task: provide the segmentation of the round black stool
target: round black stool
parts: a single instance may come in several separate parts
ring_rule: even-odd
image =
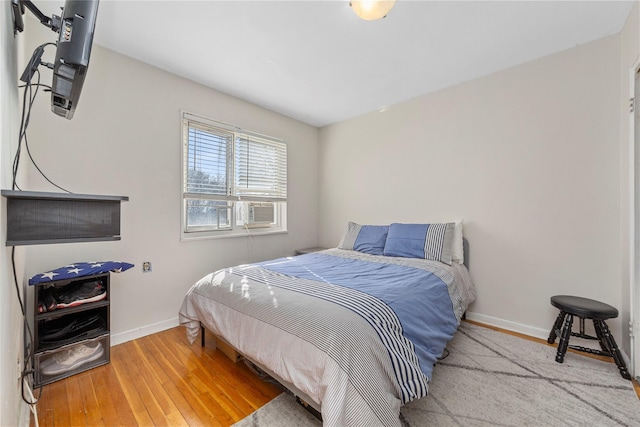
[[[631,379],[620,351],[605,321],[607,319],[618,317],[618,310],[610,305],[595,300],[574,296],[559,295],[551,297],[551,304],[560,310],[547,341],[552,345],[559,334],[560,339],[555,360],[559,363],[563,363],[567,348],[571,348],[575,350],[609,357],[613,358],[623,378]],[[569,345],[569,339],[572,336],[599,341],[601,350]],[[584,319],[592,319],[597,337],[586,335],[584,329]],[[572,332],[573,316],[580,317],[580,333]],[[561,330],[564,322],[564,328]]]

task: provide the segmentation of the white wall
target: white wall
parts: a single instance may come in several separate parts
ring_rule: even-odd
[[[623,276],[621,258],[621,142],[620,117],[626,100],[621,97],[621,57],[620,36],[613,36],[391,107],[321,129],[320,138],[320,244],[336,246],[347,220],[363,223],[418,222],[463,218],[471,249],[471,272],[478,289],[478,297],[468,317],[546,338],[557,313],[548,300],[554,294],[574,294],[601,300],[620,308],[629,301],[622,301]],[[621,336],[620,318],[610,323],[618,340]]]
[[[55,116],[50,110],[50,100],[46,94],[36,99],[29,135],[30,150],[43,171],[57,184],[76,193],[119,195],[129,196],[131,200],[122,204],[122,240],[118,242],[84,243],[28,247],[26,271],[30,275],[81,260],[118,259],[136,264],[136,268],[118,275],[112,275],[111,318],[112,343],[174,325],[185,293],[196,280],[213,270],[231,265],[290,255],[298,248],[313,246],[317,243],[317,215],[318,182],[317,149],[318,129],[207,88],[101,47],[94,44],[89,70],[74,119],[68,120]],[[181,132],[180,109],[283,139],[288,143],[288,234],[184,242],[180,240],[181,184]],[[31,169],[26,189],[58,191],[47,184]],[[29,43],[33,47],[51,38],[45,27],[29,34]],[[142,261],[152,261],[153,272],[142,274]],[[43,81],[50,81],[50,71],[44,70]]]
[[[12,273],[10,248],[3,245],[6,239],[6,226],[3,220],[0,235],[0,426],[10,426],[28,423],[26,407],[20,396],[19,370],[23,363],[23,320]],[[20,50],[21,36],[14,37],[10,2],[0,2],[0,9],[0,180],[2,189],[10,189],[12,180],[12,161],[17,143],[19,130],[17,74],[16,62]],[[17,276],[19,281],[19,288],[22,294],[22,279],[24,275],[24,252],[18,248],[16,255]],[[0,217],[4,217],[6,212],[6,199],[0,198]]]

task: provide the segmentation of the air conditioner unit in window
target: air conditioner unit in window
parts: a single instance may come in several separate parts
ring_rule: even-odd
[[[267,227],[271,226],[274,222],[274,212],[275,212],[273,203],[249,203],[248,208],[248,217],[247,226],[252,228],[259,227]]]

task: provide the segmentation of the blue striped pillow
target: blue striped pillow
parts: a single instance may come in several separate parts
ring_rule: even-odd
[[[378,225],[361,225],[353,222],[349,222],[339,245],[338,248],[342,249],[353,250],[364,253],[376,255],[382,255],[385,245],[389,227]]]
[[[452,251],[455,223],[413,224],[406,224],[394,223],[390,225],[383,253],[384,255],[401,257],[418,258],[439,261],[451,266],[452,258]]]

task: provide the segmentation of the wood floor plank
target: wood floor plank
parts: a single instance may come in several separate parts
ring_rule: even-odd
[[[127,425],[135,425],[135,418],[126,400],[123,390],[113,369],[113,365],[109,364],[90,371],[93,382],[96,395],[100,403],[100,407],[103,420],[106,426]]]
[[[174,395],[174,401],[182,400],[186,401],[188,405],[198,416],[202,420],[208,424],[215,425],[223,425],[217,421],[214,412],[218,408],[210,408],[202,400],[200,395],[191,386],[188,380],[189,372],[185,367],[178,363],[163,345],[165,339],[162,335],[154,336],[151,337],[153,346],[152,351],[157,362],[163,371],[167,374],[168,380],[165,387],[170,390],[173,389],[177,391],[178,395]]]
[[[200,344],[195,344],[188,348],[183,346],[176,349],[183,351],[188,356],[196,354],[195,362],[198,366],[197,369],[201,370],[203,375],[208,376],[212,382],[222,385],[224,390],[231,394],[230,396],[236,404],[243,404],[241,400],[255,410],[281,393],[280,389],[267,382],[262,381],[256,384],[254,374],[242,362],[234,363],[227,357],[220,354],[213,346],[214,339],[212,335],[207,334],[208,338],[206,341],[207,345],[204,349],[200,348]],[[184,331],[172,329],[172,333],[178,333],[180,338],[186,337]]]
[[[85,412],[84,405],[80,388],[80,384],[78,380],[78,375],[71,377],[67,383],[67,392],[68,398],[67,402],[69,410],[70,425],[74,426],[81,425],[88,425]]]
[[[125,348],[128,343],[123,343],[121,347],[112,349],[111,354],[111,361],[128,403],[131,409],[137,425],[153,425],[152,420],[147,411],[144,403],[139,395],[134,383],[135,379],[134,373],[130,371],[126,358],[126,353]]]
[[[140,377],[145,383],[152,394],[159,407],[163,412],[167,420],[172,420],[170,425],[187,425],[186,421],[180,414],[180,412],[163,386],[161,380],[162,375],[158,372],[154,370],[152,364],[150,363],[146,346],[143,347],[145,340],[137,340],[133,342],[132,358],[140,361],[137,366]]]
[[[88,371],[77,375],[78,376],[77,380],[82,397],[83,407],[87,425],[94,426],[103,426],[105,425],[102,419],[101,405],[96,396],[93,382],[91,377],[91,373]]]
[[[282,390],[268,382],[262,381],[255,382],[256,375],[252,372],[241,362],[235,363],[215,349],[215,340],[212,334],[207,332],[206,346],[202,348],[199,340],[193,344],[188,343],[184,329],[174,328],[165,332],[174,334],[176,342],[182,342],[184,346],[177,346],[176,350],[181,351],[188,357],[198,356],[192,361],[197,364],[197,369],[201,370],[203,375],[207,376],[211,382],[220,386],[237,405],[245,406],[249,404],[252,412],[280,394]]]
[[[152,338],[157,351],[158,360],[165,370],[170,376],[174,386],[178,388],[193,409],[197,411],[202,416],[207,417],[208,422],[212,425],[218,425],[223,426],[229,423],[219,421],[227,417],[223,409],[216,402],[212,402],[211,399],[194,388],[190,369],[173,353],[166,340],[161,336],[157,336]]]
[[[201,419],[196,411],[191,406],[180,391],[175,386],[170,377],[158,361],[158,352],[150,337],[144,337],[145,347],[147,354],[147,358],[150,367],[153,371],[173,403],[178,409],[182,417],[188,425],[198,425]]]
[[[66,383],[62,382],[56,382],[44,387],[43,392],[37,405],[36,406],[40,414],[41,412],[45,412],[39,419],[41,426],[66,426],[70,425],[68,407],[66,401],[67,392]],[[46,411],[41,411],[42,406],[43,407],[47,408]]]
[[[132,383],[141,398],[148,413],[152,420],[154,425],[166,425],[167,421],[162,407],[162,403],[166,403],[161,395],[157,395],[152,391],[154,379],[154,376],[148,377],[144,375],[144,361],[140,359],[135,347],[136,343],[132,341],[124,347],[126,353],[128,373],[135,378]],[[134,359],[137,362],[133,363]]]
[[[204,349],[199,344],[195,344],[188,348],[183,346],[176,349],[183,351],[186,355],[195,354],[199,356],[194,359],[202,375],[208,377],[210,381],[218,385],[221,390],[225,392],[234,403],[240,407],[253,411],[262,406],[282,392],[279,388],[270,383],[262,381],[255,382],[256,375],[249,370],[243,362],[235,363],[214,348],[212,336],[210,336]],[[187,336],[183,331],[173,329],[172,333],[178,333],[182,339]]]
[[[199,391],[205,393],[209,393],[236,421],[242,413],[251,412],[255,409],[245,404],[240,394],[241,392],[235,386],[229,383],[226,379],[222,378],[221,372],[212,367],[214,358],[204,354],[197,356],[192,352],[182,355],[187,357],[188,362],[192,367],[192,384]],[[173,348],[178,351],[185,350],[179,348]]]

